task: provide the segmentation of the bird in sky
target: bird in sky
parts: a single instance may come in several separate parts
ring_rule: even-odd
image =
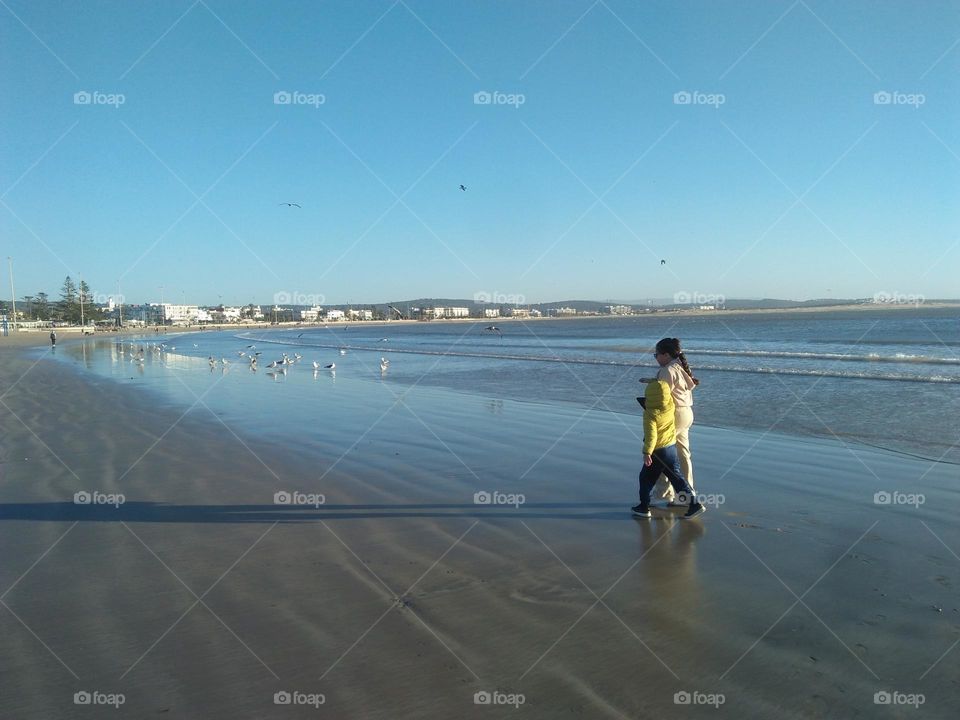
[[[660,263],[661,265],[665,265],[666,263],[665,259],[661,259]]]
[[[466,191],[466,186],[460,183],[459,188],[462,191]]]
[[[301,208],[302,207],[300,204],[296,203],[284,202],[282,202],[277,205],[280,206],[284,206]]]

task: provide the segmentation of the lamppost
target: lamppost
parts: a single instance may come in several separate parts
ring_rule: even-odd
[[[12,265],[12,258],[8,255],[9,274],[10,278],[12,313],[12,327],[16,332],[17,326],[17,319],[13,276]]]

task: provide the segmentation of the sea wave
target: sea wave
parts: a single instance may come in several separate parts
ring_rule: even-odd
[[[272,344],[327,349],[346,349],[351,351],[432,356],[479,358],[483,359],[616,367],[634,367],[641,372],[651,373],[650,365],[616,360],[506,353],[481,352],[418,349],[379,346],[373,347],[362,345],[315,343],[301,338],[293,339],[270,339],[243,334],[234,336],[240,339]],[[909,373],[884,373],[826,368],[798,368],[766,367],[759,365],[726,366],[722,365],[700,364],[696,368],[698,372],[707,371],[795,376],[825,377],[870,380],[951,384],[960,384],[960,376],[915,374]]]

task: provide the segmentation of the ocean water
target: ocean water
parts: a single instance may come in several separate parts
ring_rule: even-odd
[[[944,462],[960,463],[960,314],[956,309],[919,307],[915,309],[733,314],[593,318],[497,323],[500,333],[485,330],[490,321],[371,325],[335,324],[278,330],[220,331],[178,336],[148,336],[130,341],[98,340],[70,348],[65,356],[102,375],[143,385],[174,403],[192,403],[216,381],[218,388],[203,403],[240,417],[250,414],[253,429],[270,432],[289,424],[310,422],[310,403],[354,404],[385,390],[394,398],[429,387],[488,397],[494,416],[505,400],[576,406],[597,411],[639,415],[640,378],[653,376],[657,368],[651,349],[660,337],[680,337],[699,384],[694,396],[695,424],[837,440],[850,445],[878,447]],[[265,365],[285,354],[304,356],[284,373],[272,373]],[[261,352],[258,371],[252,372],[240,352]],[[337,364],[334,372],[312,370],[312,362]],[[263,415],[279,417],[280,425],[264,430]],[[131,353],[144,346],[144,363],[131,362]],[[255,415],[240,409],[252,401],[258,405]],[[229,361],[210,368],[208,356]],[[391,361],[384,373],[379,366],[381,356]],[[318,386],[329,389],[320,397],[311,388]]]

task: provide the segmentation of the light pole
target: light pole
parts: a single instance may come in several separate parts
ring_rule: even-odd
[[[12,258],[8,256],[9,273],[11,290],[12,314],[13,329],[16,331],[17,327],[17,321],[14,286],[12,266]]]

